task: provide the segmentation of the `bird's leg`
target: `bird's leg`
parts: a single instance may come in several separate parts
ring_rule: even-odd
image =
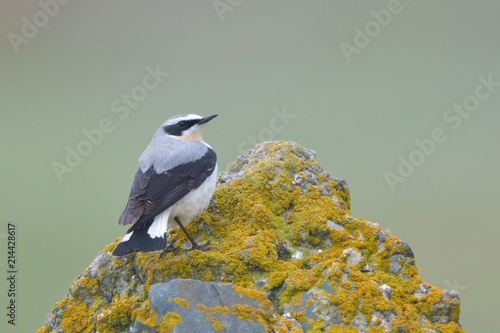
[[[173,246],[174,244],[177,240],[177,238],[173,238],[168,245],[160,255],[160,258],[164,256],[166,253],[170,253],[175,251],[181,248],[175,247]]]
[[[188,233],[184,226],[183,225],[180,221],[177,215],[176,217],[175,215],[174,219],[186,235],[190,241],[192,245],[192,248],[183,251],[188,252],[195,250],[206,251],[211,249],[211,248],[207,246],[210,244],[210,241],[208,241],[202,245],[197,244],[194,240]]]

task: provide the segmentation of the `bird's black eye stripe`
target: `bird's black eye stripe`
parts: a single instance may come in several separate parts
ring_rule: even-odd
[[[164,131],[168,134],[177,136],[181,136],[183,131],[184,131],[190,128],[196,124],[201,120],[199,119],[195,119],[191,120],[183,120],[178,122],[178,123],[171,125],[164,126]]]

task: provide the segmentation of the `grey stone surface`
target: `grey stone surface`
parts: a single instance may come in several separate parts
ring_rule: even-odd
[[[383,295],[386,300],[390,300],[391,298],[392,289],[389,285],[385,284],[384,284],[376,288],[381,291]]]
[[[232,284],[199,281],[191,279],[177,279],[164,283],[159,283],[151,286],[149,293],[151,308],[155,313],[158,326],[166,314],[170,312],[176,313],[182,318],[182,322],[174,327],[172,333],[211,332],[221,332],[214,323],[218,321],[225,328],[224,332],[245,333],[266,333],[265,325],[253,320],[243,320],[233,315],[232,307],[236,305],[248,306],[265,311],[256,300],[251,299],[247,296],[238,294],[233,288]],[[136,321],[133,332],[151,331],[147,327],[138,321]],[[226,308],[227,312],[222,311],[221,308]],[[204,311],[207,307],[210,311]],[[215,311],[218,306],[219,311]]]
[[[402,255],[394,255],[390,257],[391,261],[390,268],[389,266],[389,270],[392,274],[396,274],[400,272],[402,268],[402,265],[400,264],[400,260],[404,259]]]

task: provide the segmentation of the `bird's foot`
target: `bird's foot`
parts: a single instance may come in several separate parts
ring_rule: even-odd
[[[175,247],[173,246],[174,244],[177,240],[177,238],[173,238],[168,245],[160,255],[160,258],[164,256],[166,253],[170,253],[176,251],[180,249],[179,247]]]
[[[212,247],[208,247],[208,246],[210,243],[210,241],[208,241],[201,245],[200,245],[196,243],[193,243],[191,248],[189,249],[184,250],[183,252],[190,252],[194,250],[199,250],[204,252],[209,250],[213,249]]]

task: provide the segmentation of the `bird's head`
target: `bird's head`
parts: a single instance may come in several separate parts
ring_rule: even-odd
[[[165,135],[186,141],[190,141],[197,142],[203,141],[202,136],[202,131],[205,124],[217,116],[217,114],[212,115],[205,117],[200,116],[195,114],[182,114],[171,117],[163,123],[158,132]]]

